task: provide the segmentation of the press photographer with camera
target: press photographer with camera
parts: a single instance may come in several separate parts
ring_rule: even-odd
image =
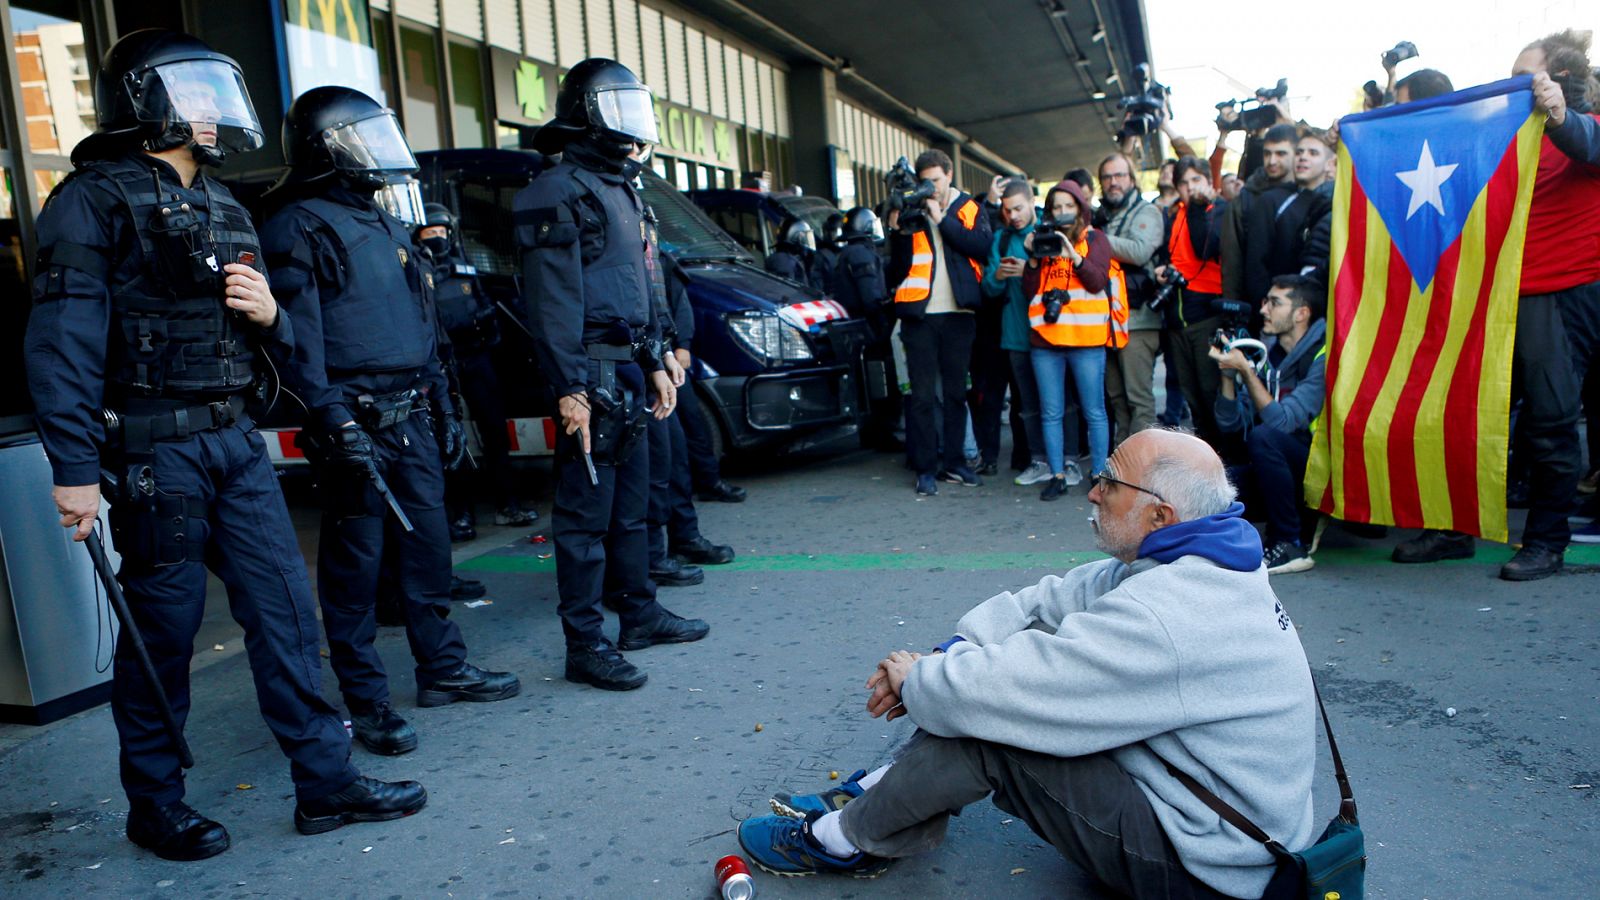
[[[1046,194],[1046,217],[1023,242],[1030,255],[1023,274],[1023,294],[1029,297],[1030,356],[1038,388],[1045,450],[1052,476],[1039,498],[1050,502],[1067,493],[1070,472],[1077,472],[1076,462],[1066,460],[1062,428],[1065,404],[1065,382],[1069,369],[1088,428],[1092,474],[1102,472],[1109,450],[1109,426],[1105,405],[1106,347],[1118,346],[1126,320],[1117,321],[1124,288],[1106,236],[1091,226],[1092,211],[1085,191],[1076,181],[1062,180]]]
[[[1245,433],[1255,501],[1263,506],[1268,523],[1265,562],[1269,575],[1302,572],[1315,565],[1301,545],[1301,489],[1311,442],[1310,424],[1321,411],[1325,397],[1325,290],[1311,279],[1298,275],[1276,276],[1261,307],[1264,359],[1252,361],[1228,339],[1213,342],[1208,354],[1223,375],[1215,400],[1215,420],[1221,433]]]
[[[1106,378],[1107,394],[1117,442],[1156,423],[1153,386],[1155,356],[1160,352],[1161,314],[1148,306],[1156,287],[1151,264],[1163,242],[1165,227],[1161,210],[1145,200],[1138,191],[1131,158],[1116,152],[1102,159],[1098,170],[1102,201],[1094,221],[1110,246],[1113,259],[1121,264],[1126,290],[1128,340],[1125,347],[1109,349]]]
[[[980,260],[986,258],[992,238],[991,226],[978,201],[952,183],[953,162],[945,152],[932,148],[919,155],[913,168],[898,164],[890,177],[890,283],[896,283],[894,310],[900,320],[912,392],[907,412],[907,429],[918,494],[937,494],[936,474],[951,483],[974,486],[982,482],[967,465],[963,453],[966,423],[965,385],[976,327],[974,312],[982,305]],[[943,439],[936,433],[934,412],[942,381]]]
[[[1012,373],[1012,401],[1030,463],[1013,479],[1015,484],[1025,486],[1043,482],[1051,477],[1040,421],[1040,403],[1030,355],[1029,296],[1024,293],[1022,277],[1028,255],[1026,240],[1033,233],[1037,219],[1032,185],[1022,179],[1009,179],[1002,186],[1000,204],[1004,225],[994,236],[982,283],[985,295],[1002,302],[1000,348],[1007,354]]]
[[[1176,371],[1185,401],[1191,410],[1195,433],[1215,446],[1217,437],[1212,404],[1220,379],[1216,366],[1206,357],[1211,338],[1220,323],[1211,305],[1222,293],[1221,241],[1222,219],[1229,205],[1214,194],[1209,164],[1190,155],[1179,159],[1174,170],[1179,201],[1169,213],[1168,248],[1170,263],[1156,269],[1155,276],[1160,287],[1148,304],[1162,312],[1170,353],[1168,365]]]

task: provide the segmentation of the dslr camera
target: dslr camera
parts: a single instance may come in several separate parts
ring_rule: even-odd
[[[1152,310],[1160,310],[1176,290],[1186,287],[1188,283],[1187,278],[1175,267],[1169,266],[1167,270],[1167,282],[1160,286],[1156,292],[1147,303],[1148,308]]]
[[[1281,77],[1273,88],[1259,88],[1253,98],[1244,100],[1225,100],[1215,105],[1218,111],[1216,123],[1220,131],[1244,130],[1248,132],[1260,131],[1270,127],[1277,121],[1278,109],[1268,105],[1267,101],[1285,99],[1288,91],[1287,79]]]
[[[1075,224],[1077,215],[1070,213],[1055,217],[1041,219],[1032,234],[1032,245],[1028,255],[1032,258],[1039,259],[1058,257],[1065,255],[1065,231],[1071,229]]]
[[[1400,41],[1391,49],[1383,53],[1382,62],[1385,69],[1393,69],[1399,62],[1417,57],[1419,53],[1414,43],[1407,41]]]
[[[1045,293],[1042,299],[1044,304],[1043,319],[1048,324],[1056,324],[1064,307],[1070,303],[1070,296],[1068,291],[1060,289],[1051,289]]]
[[[1119,141],[1131,136],[1143,137],[1156,131],[1165,112],[1169,89],[1152,79],[1150,65],[1146,62],[1137,64],[1134,75],[1135,93],[1120,98],[1116,106],[1126,114],[1122,129],[1118,136]]]
[[[911,231],[921,227],[922,220],[925,216],[924,203],[935,195],[937,189],[930,180],[918,178],[907,159],[902,155],[885,178],[887,192],[888,208],[899,212],[899,226],[902,231]]]

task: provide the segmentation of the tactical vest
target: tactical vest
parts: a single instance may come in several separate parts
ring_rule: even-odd
[[[1221,264],[1215,259],[1202,260],[1195,253],[1190,236],[1186,204],[1179,204],[1174,209],[1169,247],[1172,263],[1184,276],[1188,282],[1187,290],[1200,293],[1219,294],[1222,290]]]
[[[621,318],[640,338],[653,314],[651,276],[647,264],[649,245],[644,205],[631,185],[606,181],[597,174],[577,166],[571,166],[572,176],[597,203],[603,219],[598,225],[604,230],[599,252],[584,254],[582,278],[585,302],[585,321],[591,326],[608,326]]]
[[[294,204],[325,225],[334,245],[334,257],[321,256],[323,248],[314,248],[320,257],[313,261],[318,283],[326,366],[331,371],[348,373],[398,371],[420,369],[436,354],[436,326],[425,284],[433,278],[424,272],[406,229],[390,215],[374,208],[362,211],[328,198],[314,197]]]
[[[913,251],[911,266],[905,278],[897,288],[894,297],[896,303],[915,303],[924,304],[929,299],[934,278],[935,255],[927,229],[923,227],[912,235]],[[980,210],[976,202],[970,196],[954,213],[963,228],[969,231],[975,227]],[[968,262],[976,278],[982,279],[982,268],[978,262],[969,258]],[[913,315],[920,316],[922,306],[912,311]],[[927,227],[938,227],[932,225],[930,220]]]
[[[259,241],[247,211],[224,188],[202,174],[198,184],[205,197],[204,208],[161,180],[159,167],[130,159],[86,163],[83,168],[106,177],[116,189],[129,213],[142,258],[138,274],[127,282],[110,286],[113,334],[123,339],[108,368],[107,393],[132,397],[165,397],[177,399],[241,392],[254,381],[253,355],[240,330],[240,319],[224,304],[225,266],[247,253],[259,260]]]
[[[459,350],[468,345],[478,347],[487,346],[492,332],[492,319],[496,311],[494,304],[482,290],[477,280],[475,267],[447,256],[444,261],[432,266],[435,303],[440,324]]]
[[[1062,347],[1098,347],[1119,348],[1127,344],[1127,317],[1126,292],[1121,264],[1112,258],[1107,289],[1093,293],[1085,289],[1074,267],[1066,257],[1054,257],[1042,261],[1038,290],[1030,300],[1028,311],[1031,328],[1050,344]],[[1068,298],[1054,324],[1045,320],[1046,295],[1053,290],[1065,291]],[[1088,232],[1073,245],[1080,257],[1088,255]]]

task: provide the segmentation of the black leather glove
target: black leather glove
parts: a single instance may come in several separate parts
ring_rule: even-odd
[[[441,416],[441,423],[437,434],[444,466],[447,471],[455,471],[460,467],[466,455],[466,433],[460,418],[452,415]]]
[[[336,429],[328,437],[325,450],[327,463],[332,466],[359,468],[363,469],[376,462],[377,456],[375,448],[370,436],[362,427],[353,424]]]

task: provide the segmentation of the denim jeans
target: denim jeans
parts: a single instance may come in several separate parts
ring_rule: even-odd
[[[1035,348],[1030,353],[1040,398],[1042,428],[1048,462],[1054,475],[1064,473],[1064,450],[1061,424],[1066,401],[1064,384],[1066,371],[1070,365],[1077,392],[1088,426],[1092,474],[1100,472],[1105,466],[1109,442],[1109,425],[1105,405],[1104,386],[1106,355],[1103,347],[1063,348]]]

